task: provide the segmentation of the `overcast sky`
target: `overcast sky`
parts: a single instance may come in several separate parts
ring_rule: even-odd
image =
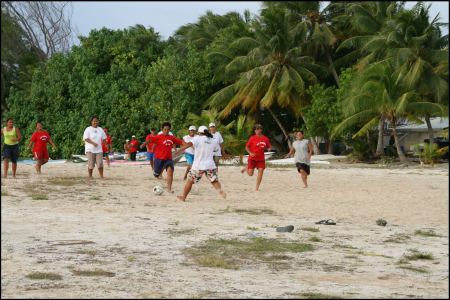
[[[140,23],[146,27],[152,26],[165,39],[172,35],[174,31],[184,24],[196,22],[199,17],[209,10],[217,14],[224,14],[231,11],[236,11],[242,13],[247,9],[252,13],[258,14],[261,7],[261,2],[228,1],[216,2],[138,2],[131,1],[121,2],[89,2],[82,1],[78,2],[73,2],[73,23],[76,27],[77,35],[87,36],[92,29],[99,29],[103,27],[111,29],[123,29]],[[430,16],[433,17],[440,12],[441,22],[448,23],[449,15],[449,4],[446,0],[445,2],[424,2],[432,4]],[[416,2],[412,0],[405,5],[409,8],[413,6]],[[448,28],[443,28],[443,32],[448,33]],[[78,38],[74,42],[78,44]]]

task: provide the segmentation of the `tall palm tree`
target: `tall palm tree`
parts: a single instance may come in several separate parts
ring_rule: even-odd
[[[263,10],[258,21],[254,23],[254,38],[250,37],[239,38],[229,46],[249,49],[245,55],[222,61],[226,65],[224,69],[231,83],[211,96],[208,103],[209,107],[216,107],[221,109],[220,117],[226,117],[236,108],[241,107],[247,114],[251,115],[260,110],[267,109],[283,133],[286,139],[290,145],[289,136],[283,125],[272,109],[275,105],[282,108],[288,108],[298,116],[301,114],[301,108],[308,100],[305,87],[309,84],[317,81],[317,73],[324,72],[323,67],[315,64],[313,58],[305,55],[306,32],[297,26],[292,29],[287,12],[279,8]]]
[[[444,109],[441,105],[433,103],[421,101],[416,92],[405,85],[399,73],[391,62],[383,62],[370,65],[367,69],[354,84],[351,95],[343,106],[344,112],[348,117],[341,122],[333,131],[333,135],[340,133],[344,129],[356,124],[364,124],[360,129],[353,137],[360,136],[365,134],[376,126],[382,116],[387,121],[388,121],[392,129],[393,134],[397,151],[400,161],[406,161],[405,155],[401,149],[396,127],[398,122],[405,118],[418,121],[415,116],[416,112],[425,109],[439,112]]]
[[[339,87],[339,78],[332,59],[332,48],[335,44],[337,40],[333,32],[334,30],[331,26],[331,14],[328,14],[329,8],[328,6],[321,11],[320,9],[321,1],[310,1],[306,2],[290,1],[276,1],[272,2],[266,1],[262,3],[269,9],[273,7],[279,7],[288,11],[291,19],[291,22],[303,30],[307,32],[307,44],[310,52],[315,58],[317,61],[319,58],[319,54],[324,54],[326,58],[328,66],[337,86]]]

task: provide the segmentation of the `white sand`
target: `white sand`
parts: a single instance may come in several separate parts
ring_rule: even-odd
[[[152,178],[149,166],[114,166],[105,169],[106,180],[95,179],[90,181],[86,179],[86,164],[68,164],[46,165],[41,176],[35,175],[33,166],[19,165],[18,178],[2,180],[1,217],[1,270],[2,297],[7,298],[78,298],[100,297],[107,298],[209,297],[222,298],[295,298],[301,293],[312,292],[349,298],[409,297],[444,298],[449,297],[448,219],[449,215],[448,169],[363,169],[357,168],[335,169],[312,169],[309,189],[302,188],[296,170],[292,168],[266,169],[260,192],[254,192],[255,179],[239,173],[239,167],[222,167],[218,175],[229,197],[223,201],[204,178],[184,203],[175,200],[175,195],[154,196],[150,190],[160,181]],[[184,250],[211,238],[246,239],[253,236],[314,244],[315,251],[299,253],[282,253],[291,257],[288,269],[250,261],[237,270],[203,267],[197,265],[184,254]],[[433,254],[434,259],[411,261],[409,266],[426,268],[429,273],[420,273],[400,268],[397,262],[412,249]],[[72,274],[71,268],[86,270],[101,269],[116,273],[114,277],[85,277]],[[62,275],[61,281],[33,280],[24,277],[31,272],[52,272]],[[256,209],[272,209],[276,213],[255,215],[231,212],[234,209]],[[174,188],[178,194],[183,186],[182,176],[184,167],[176,165]],[[47,182],[62,177],[71,177],[78,184],[71,186],[63,186]],[[417,230],[432,229],[443,237],[424,237],[413,234]],[[293,233],[276,233],[274,226],[295,225]],[[383,242],[399,233],[410,237],[402,243]],[[338,222],[336,226],[315,225],[314,222],[324,218],[331,218]],[[48,196],[48,200],[32,200],[31,196],[39,191]],[[62,245],[68,241],[94,241],[90,244]],[[389,224],[385,227],[377,226],[374,221],[383,217]],[[299,230],[303,227],[320,228],[318,233]],[[171,234],[174,230],[193,229],[189,233]],[[312,235],[318,236],[322,242],[308,242]],[[338,245],[350,245],[358,249],[343,248]],[[92,255],[79,252],[91,251]]]

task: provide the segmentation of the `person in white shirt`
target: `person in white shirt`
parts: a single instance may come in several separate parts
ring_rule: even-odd
[[[225,200],[226,194],[222,189],[217,173],[217,168],[213,158],[215,153],[220,149],[220,146],[209,131],[206,126],[200,126],[198,130],[198,136],[193,137],[191,141],[182,146],[177,152],[180,152],[189,147],[194,147],[194,160],[190,171],[189,172],[189,178],[186,183],[182,195],[177,196],[178,200],[184,201],[191,190],[193,184],[199,182],[204,173],[205,174],[213,186]]]
[[[84,132],[83,137],[84,142],[85,140],[85,153],[88,159],[88,170],[89,178],[92,178],[93,170],[96,163],[101,178],[103,178],[103,157],[102,144],[106,139],[106,135],[102,128],[98,126],[99,120],[97,116],[91,116],[91,126],[87,127]]]
[[[214,161],[216,165],[216,166],[218,170],[219,162],[220,158],[222,157],[223,147],[223,143],[224,141],[222,135],[217,131],[215,123],[210,123],[209,126],[210,133],[212,134],[214,140],[215,139],[217,141],[220,147],[219,148],[215,153],[214,151]]]
[[[184,154],[187,163],[187,167],[183,179],[186,181],[189,170],[190,170],[193,163],[194,157],[194,150],[192,147],[188,147],[190,148],[185,149]],[[196,135],[195,136],[196,130],[197,130],[195,126],[191,125],[189,128],[189,134],[184,136],[183,139],[186,143],[191,142],[191,141]]]

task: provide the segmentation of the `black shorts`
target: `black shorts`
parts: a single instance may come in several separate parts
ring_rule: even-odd
[[[296,163],[296,166],[299,173],[300,173],[301,170],[304,170],[309,176],[310,172],[310,166],[306,164],[302,163]]]
[[[109,159],[109,152],[103,152],[103,158],[104,158],[108,157]]]
[[[7,159],[11,160],[12,163],[17,163],[17,161],[19,157],[20,151],[19,146],[18,144],[14,145],[8,145],[4,144],[3,147],[3,158],[7,158]]]
[[[174,169],[174,165],[173,160],[163,160],[156,158],[154,158],[154,169],[153,173],[155,177],[159,177],[164,169],[167,170],[167,168],[171,167],[173,171]]]

